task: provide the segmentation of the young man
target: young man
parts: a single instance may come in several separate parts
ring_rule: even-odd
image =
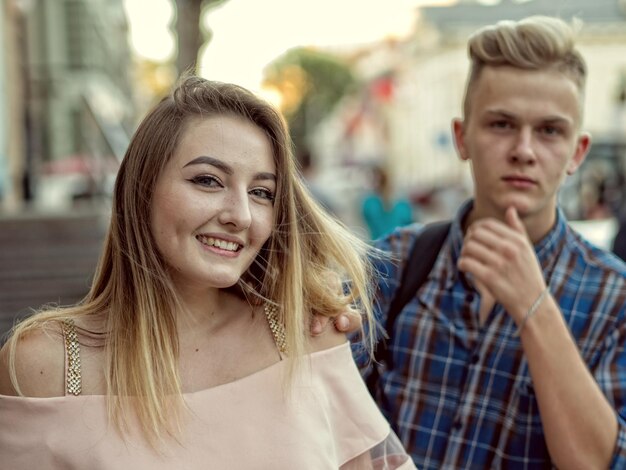
[[[459,156],[470,163],[475,184],[474,197],[459,210],[427,280],[399,314],[387,345],[393,358],[393,367],[382,372],[378,385],[378,401],[420,469],[464,468],[626,468],[626,264],[581,239],[568,225],[557,205],[557,192],[566,175],[574,173],[586,157],[591,138],[581,131],[586,65],[574,46],[572,29],[560,20],[535,16],[516,23],[505,21],[479,31],[468,40],[471,65],[464,105],[464,119],[452,123]],[[398,286],[412,243],[422,228],[415,226],[398,230],[377,244],[401,263],[382,262],[378,294],[380,318],[384,325],[388,308]]]

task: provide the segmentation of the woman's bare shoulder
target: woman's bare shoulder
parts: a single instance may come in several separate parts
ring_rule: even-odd
[[[22,394],[29,397],[44,397],[63,396],[65,392],[64,384],[65,368],[65,351],[62,332],[60,326],[52,326],[44,328],[38,328],[27,332],[16,340],[14,362],[18,385]],[[7,342],[0,352],[0,394],[7,395],[19,395],[11,381],[9,365],[9,345]]]

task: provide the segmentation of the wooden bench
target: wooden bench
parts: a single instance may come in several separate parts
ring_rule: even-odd
[[[29,214],[17,216],[0,216],[0,344],[15,322],[31,313],[42,305],[52,303],[63,305],[75,303],[84,297],[88,291],[100,255],[108,221],[108,212],[104,209],[89,208],[61,214]]]

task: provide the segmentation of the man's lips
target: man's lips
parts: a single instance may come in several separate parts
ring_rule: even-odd
[[[537,185],[537,181],[527,176],[517,175],[510,175],[502,178],[502,180],[511,185],[517,187],[525,188],[530,187]]]

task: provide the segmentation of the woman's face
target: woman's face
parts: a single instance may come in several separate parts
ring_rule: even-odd
[[[277,178],[271,143],[263,131],[251,122],[236,116],[214,116],[207,118],[196,118],[187,124],[178,147],[157,181],[152,202],[151,229],[158,249],[168,266],[175,284],[182,286],[225,288],[234,285],[249,267],[272,232],[274,216],[274,196],[276,192]]]

